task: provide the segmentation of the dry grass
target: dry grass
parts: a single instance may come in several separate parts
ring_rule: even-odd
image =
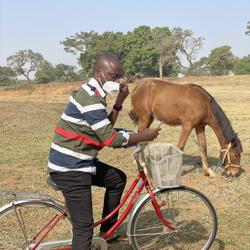
[[[61,194],[53,192],[46,184],[46,168],[48,151],[53,134],[53,130],[58,118],[64,109],[71,91],[79,87],[81,83],[70,83],[68,84],[51,84],[35,86],[30,89],[15,91],[5,91],[0,87],[0,107],[1,111],[0,124],[0,138],[1,142],[0,153],[0,191],[22,191],[46,193],[61,199]],[[246,171],[243,175],[237,178],[226,178],[221,176],[221,169],[217,167],[219,151],[219,144],[211,129],[207,129],[207,137],[210,163],[217,173],[217,177],[213,179],[204,176],[202,171],[196,168],[183,176],[182,183],[198,189],[206,194],[212,202],[217,210],[219,221],[219,229],[216,241],[212,249],[246,249],[250,249],[250,192],[249,188],[250,178],[250,130],[250,76],[228,76],[224,77],[194,77],[170,80],[181,83],[190,82],[200,84],[214,96],[232,122],[233,128],[237,131],[242,142],[244,152],[242,158],[242,164]],[[100,155],[100,159],[120,168],[126,172],[129,178],[128,185],[136,175],[136,168],[132,165],[131,150],[105,148]],[[192,170],[196,165],[198,157],[198,150],[194,134],[192,134],[188,141],[185,151],[184,164],[185,170]],[[180,128],[164,126],[157,141],[176,143],[180,133]],[[129,98],[125,104],[125,108],[115,126],[136,129],[129,119],[126,112],[129,108]],[[95,218],[100,217],[103,194],[103,190],[94,187]],[[114,98],[108,100],[111,106]],[[123,249],[130,249],[125,245]],[[136,85],[132,83],[131,89]],[[5,201],[1,200],[0,205]],[[117,249],[118,245],[112,248]]]

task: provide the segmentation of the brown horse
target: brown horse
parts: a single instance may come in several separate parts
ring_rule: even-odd
[[[224,166],[225,174],[229,176],[237,176],[241,171],[240,163],[242,148],[241,142],[231,126],[230,122],[221,108],[210,94],[200,86],[193,84],[188,84],[182,85],[156,79],[143,79],[133,91],[131,95],[131,110],[129,114],[132,120],[138,124],[138,130],[141,131],[150,126],[154,119],[156,119],[172,126],[181,125],[182,131],[177,145],[182,151],[192,130],[195,128],[203,167],[207,175],[216,176],[208,164],[207,149],[205,134],[205,126],[209,125],[215,133],[221,146],[220,157]]]

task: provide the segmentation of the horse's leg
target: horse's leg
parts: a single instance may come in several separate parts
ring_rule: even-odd
[[[154,119],[152,114],[148,115],[144,115],[144,116],[139,118],[138,125],[138,132],[141,132],[147,128],[149,128],[152,123]]]
[[[152,114],[148,115],[144,115],[144,116],[139,118],[138,125],[138,132],[141,132],[147,128],[149,128],[152,123],[154,119]],[[145,161],[143,153],[141,155],[141,165],[144,166],[145,166]],[[134,164],[136,165],[135,161],[134,159]],[[146,172],[146,169],[145,170]]]
[[[185,147],[187,140],[192,130],[192,126],[190,125],[186,125],[186,124],[182,126],[182,131],[180,136],[179,141],[177,145],[178,148],[183,151]]]
[[[198,144],[201,157],[202,161],[203,169],[204,169],[206,174],[207,174],[211,177],[215,177],[216,176],[212,169],[210,168],[209,168],[207,152],[207,146],[205,134],[205,126],[200,126],[202,127],[196,127],[195,129],[198,141]]]

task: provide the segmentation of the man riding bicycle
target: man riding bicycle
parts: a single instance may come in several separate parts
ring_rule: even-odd
[[[94,74],[92,79],[87,83],[82,85],[79,90],[73,92],[69,99],[69,102],[56,127],[54,136],[49,155],[48,167],[51,178],[62,192],[73,224],[73,229],[72,250],[89,250],[91,247],[91,242],[93,234],[93,220],[91,190],[91,185],[94,185],[106,188],[102,218],[108,215],[119,204],[126,182],[126,176],[124,172],[105,163],[101,162],[97,159],[98,152],[105,146],[116,148],[134,144],[141,141],[152,141],[159,135],[160,128],[153,129],[147,128],[142,133],[129,134],[123,131],[116,131],[113,127],[117,119],[119,113],[122,109],[122,105],[129,93],[128,86],[118,82],[122,75],[122,68],[117,58],[109,54],[105,53],[97,56],[94,68]],[[119,90],[115,103],[111,112],[108,114],[106,110],[107,106],[106,99],[107,94],[111,94],[113,90]],[[108,231],[117,220],[118,213],[110,219],[102,224],[100,229],[101,235]]]

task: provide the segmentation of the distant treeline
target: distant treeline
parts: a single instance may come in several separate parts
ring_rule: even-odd
[[[56,81],[57,82],[76,81],[89,78],[93,73],[93,63],[97,55],[101,53],[108,52],[118,57],[123,66],[124,75],[132,80],[145,76],[156,77],[184,75],[200,76],[236,74],[250,74],[250,54],[240,58],[234,56],[229,45],[223,45],[213,49],[207,57],[203,57],[198,60],[194,59],[198,51],[202,49],[205,39],[201,37],[194,37],[192,30],[185,30],[181,28],[175,28],[171,30],[167,27],[158,27],[152,28],[148,26],[140,26],[126,33],[120,32],[111,32],[107,31],[101,34],[93,31],[89,32],[81,32],[71,36],[60,42],[63,45],[66,52],[72,53],[77,57],[79,65],[81,69],[77,71],[75,67],[63,64],[53,65],[44,59],[42,55],[29,49],[25,50],[21,50],[15,54],[7,58],[7,67],[0,67],[0,85],[8,85],[17,81],[21,77],[25,79],[29,82],[44,83]],[[246,35],[250,34],[248,22],[247,27]]]

